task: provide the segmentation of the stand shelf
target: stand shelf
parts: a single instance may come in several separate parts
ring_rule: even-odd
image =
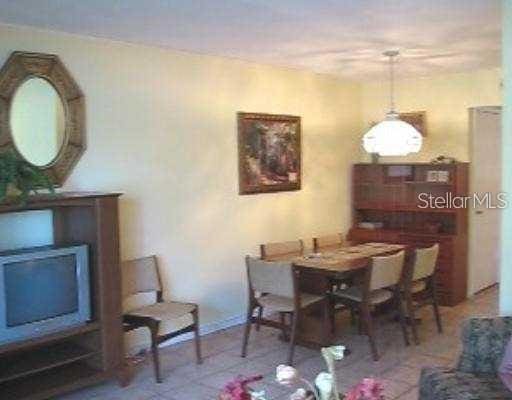
[[[49,399],[60,394],[100,382],[108,377],[106,373],[87,364],[79,361],[75,363],[43,371],[36,376],[31,376],[22,378],[5,383],[0,387],[0,398],[3,400],[40,400]]]
[[[53,236],[55,246],[65,246],[80,243],[87,244],[89,248],[89,260],[91,303],[91,322],[80,326],[64,329],[57,332],[19,342],[0,345],[0,400],[39,400],[48,399],[72,390],[113,378],[120,378],[123,364],[123,342],[121,296],[121,285],[119,265],[119,252],[118,193],[81,193],[73,192],[54,195],[34,196],[23,206],[14,203],[0,204],[0,214],[37,210],[51,210],[53,214]]]
[[[79,345],[69,342],[60,342],[55,345],[44,347],[26,354],[17,354],[4,358],[2,361],[5,366],[0,369],[0,383],[2,383],[23,377],[33,375],[43,371],[58,367],[97,355],[96,351],[88,349]]]
[[[86,324],[61,330],[57,332],[20,342],[2,345],[0,347],[0,358],[3,353],[11,353],[22,349],[26,349],[56,342],[75,336],[99,330],[101,326],[98,322],[92,322]]]

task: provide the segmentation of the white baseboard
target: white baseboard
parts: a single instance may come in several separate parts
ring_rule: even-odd
[[[239,325],[245,322],[245,315],[237,315],[223,320],[211,322],[207,324],[200,325],[200,335],[202,336],[238,325]],[[160,347],[164,347],[179,343],[193,339],[193,333],[189,332],[163,343]],[[149,343],[135,343],[127,349],[127,353],[132,354],[136,354],[142,351],[148,350]]]

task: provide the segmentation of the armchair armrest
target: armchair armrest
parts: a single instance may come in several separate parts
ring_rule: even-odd
[[[463,350],[457,366],[458,371],[477,374],[497,374],[507,344],[512,334],[512,317],[489,317],[487,318],[472,318],[464,322],[462,330],[462,334]]]

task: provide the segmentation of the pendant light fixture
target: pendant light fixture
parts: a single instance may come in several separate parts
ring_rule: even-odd
[[[394,64],[395,58],[399,55],[399,51],[387,51],[382,54],[389,58],[390,74],[390,109],[385,119],[371,128],[363,137],[363,146],[367,153],[376,153],[381,156],[404,156],[413,153],[417,153],[421,148],[423,139],[421,134],[411,125],[399,119],[399,113],[395,110],[394,87]]]

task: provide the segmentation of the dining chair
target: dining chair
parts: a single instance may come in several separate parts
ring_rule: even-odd
[[[323,251],[334,250],[343,247],[344,242],[344,238],[342,232],[334,234],[316,237],[313,238],[313,249],[314,253],[319,253]]]
[[[177,336],[190,332],[194,332],[196,357],[198,364],[202,363],[199,330],[199,308],[197,304],[169,301],[164,301],[161,280],[156,255],[122,262],[122,290],[123,300],[142,293],[156,293],[156,300],[150,304],[128,311],[123,316],[123,323],[125,332],[144,327],[149,328],[151,335],[151,345],[155,376],[157,383],[162,383],[158,348],[159,344]],[[173,326],[163,331],[163,323],[166,327]]]
[[[435,283],[436,268],[439,251],[439,243],[427,248],[419,248],[414,251],[414,260],[410,267],[406,271],[403,288],[406,307],[406,311],[410,321],[413,338],[416,344],[419,344],[419,340],[417,326],[417,321],[415,317],[415,311],[427,305],[432,305],[437,327],[439,333],[443,332],[442,324],[439,309]]]
[[[296,241],[276,242],[268,243],[260,245],[260,252],[262,260],[272,260],[285,258],[289,257],[300,256],[304,254],[304,244],[303,240],[294,240]]]
[[[284,335],[290,335],[287,365],[292,365],[299,321],[303,310],[322,301],[327,301],[325,296],[303,293],[299,292],[299,271],[293,267],[292,262],[282,261],[267,261],[246,256],[246,265],[248,281],[248,307],[241,356],[246,357],[251,327],[253,323],[280,329]],[[281,316],[290,315],[290,324],[286,324],[285,319],[281,317],[279,322],[263,317],[261,313],[254,314],[254,310],[265,308],[269,313],[276,312]]]
[[[331,251],[339,249],[343,247],[345,242],[344,237],[342,233],[335,233],[337,234],[323,235],[325,236],[314,237],[312,241],[313,243],[313,253],[319,253],[327,251]],[[353,283],[351,277],[347,277],[346,274],[339,274],[339,276],[333,276],[331,279],[331,283],[334,290],[340,289]]]
[[[299,256],[303,256],[305,247],[303,240],[299,239],[294,241],[276,242],[265,243],[260,245],[260,253],[261,259],[266,260],[280,260],[294,257]],[[261,319],[263,312],[263,308],[261,305],[258,309],[258,315]],[[284,313],[280,313],[280,319],[284,324],[285,315]],[[256,330],[259,331],[260,329],[260,325],[258,322],[256,325]]]
[[[402,302],[401,283],[405,257],[405,252],[401,251],[395,254],[387,256],[372,257],[370,264],[364,270],[360,284],[344,289],[337,290],[331,294],[331,318],[334,318],[334,308],[335,304],[340,302],[349,308],[358,312],[360,320],[360,327],[365,327],[365,332],[368,337],[373,358],[376,362],[379,358],[377,349],[371,311],[372,307],[394,300],[399,314],[399,319],[405,344],[409,346],[409,342]]]

